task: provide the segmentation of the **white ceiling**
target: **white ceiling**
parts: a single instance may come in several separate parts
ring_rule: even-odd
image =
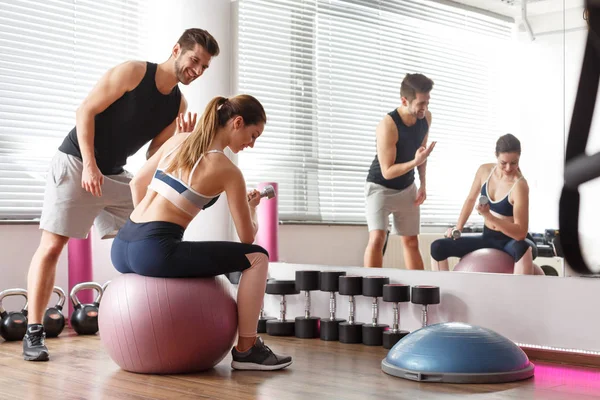
[[[523,0],[450,0],[455,2],[482,9],[506,16],[515,17],[520,16],[521,12],[521,4]],[[565,10],[576,8],[583,8],[584,0],[527,0],[527,12],[529,16],[541,15],[541,14],[561,12]]]

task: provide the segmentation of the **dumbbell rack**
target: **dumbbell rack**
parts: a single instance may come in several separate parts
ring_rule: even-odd
[[[297,270],[295,281],[285,281],[286,290],[272,290],[267,289],[267,293],[292,295],[303,291],[304,296],[289,296],[284,302],[284,311],[288,316],[285,323],[290,325],[286,332],[271,332],[267,328],[267,334],[291,336],[307,339],[319,338],[328,341],[338,341],[342,343],[352,343],[389,348],[410,332],[400,329],[400,307],[407,308],[409,313],[415,316],[419,315],[422,327],[435,321],[435,314],[429,315],[427,308],[440,303],[439,286],[418,285],[413,287],[396,282],[391,282],[388,277],[349,275],[342,271],[319,271],[319,286],[316,285],[316,275],[304,270]],[[275,316],[275,296],[266,295],[264,308],[268,315]],[[305,334],[297,332],[299,322],[306,325]],[[320,316],[318,331],[314,331],[312,320],[318,320]],[[365,314],[367,302],[370,303],[370,315]],[[296,322],[296,329],[292,329],[292,321]],[[277,322],[271,319],[267,325]],[[380,319],[380,309],[383,315]],[[279,301],[280,312],[282,306]]]

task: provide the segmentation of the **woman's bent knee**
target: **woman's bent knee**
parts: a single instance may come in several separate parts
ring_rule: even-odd
[[[268,255],[262,252],[257,252],[253,253],[245,254],[251,266],[247,269],[260,268],[268,268],[268,264],[269,260]]]
[[[530,242],[525,240],[520,241],[514,241],[508,246],[509,250],[509,254],[511,254],[516,262],[520,261],[524,255],[525,256],[528,252],[532,256],[532,248]]]
[[[438,239],[431,243],[430,250],[431,258],[435,260],[436,261],[442,261],[448,258],[446,249],[445,242],[446,239]]]

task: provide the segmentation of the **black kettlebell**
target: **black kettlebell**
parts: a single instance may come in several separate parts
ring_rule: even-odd
[[[75,332],[81,335],[95,335],[98,331],[98,312],[99,306],[103,292],[102,286],[95,282],[84,282],[75,285],[71,291],[70,296],[74,309],[70,319],[71,325]],[[82,289],[94,289],[99,293],[92,304],[81,304],[76,294]]]
[[[7,341],[15,341],[22,340],[26,333],[27,327],[27,291],[24,289],[17,288],[13,289],[8,289],[0,292],[0,316],[1,320],[0,327],[0,335]],[[26,303],[21,311],[7,312],[2,306],[2,300],[6,297],[11,296],[15,296],[20,295],[25,297]]]
[[[51,338],[59,336],[63,330],[65,325],[65,318],[62,312],[66,297],[65,291],[56,285],[52,291],[58,295],[58,301],[54,307],[49,307],[46,311],[43,318],[43,326],[47,337]]]

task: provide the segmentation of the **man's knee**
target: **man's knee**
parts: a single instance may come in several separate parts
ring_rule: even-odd
[[[63,236],[52,233],[47,231],[43,231],[42,236],[39,247],[39,249],[45,257],[59,257],[63,250],[69,239],[68,237]]]
[[[386,236],[386,231],[382,230],[373,230],[369,232],[369,245],[375,248],[380,248],[382,249],[384,245]]]
[[[402,243],[405,249],[418,249],[419,245],[418,238],[418,236],[402,236]]]

